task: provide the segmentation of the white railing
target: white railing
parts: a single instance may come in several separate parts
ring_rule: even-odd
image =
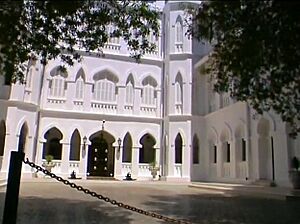
[[[132,114],[133,112],[133,105],[124,105],[124,109],[125,113],[127,113]]]
[[[125,176],[129,173],[132,174],[132,164],[130,163],[122,163],[122,171],[121,169],[122,176],[126,177]]]
[[[179,177],[183,176],[182,175],[182,164],[175,164],[174,168],[175,168],[174,172],[174,176]]]
[[[107,43],[104,45],[104,49],[109,51],[118,52],[120,51],[121,47],[121,45],[117,43]]]
[[[230,176],[230,170],[231,164],[229,163],[223,163],[223,176],[229,178]]]
[[[176,43],[175,46],[175,52],[183,52],[183,43]]]
[[[142,114],[153,116],[156,116],[156,110],[157,110],[156,106],[148,106],[144,105],[140,107],[140,110]]]
[[[53,169],[52,167],[51,172],[55,173],[59,173],[57,174],[61,173],[61,164],[62,164],[61,160],[52,160],[51,164],[53,165]],[[43,166],[47,163],[45,159],[43,159],[42,162]]]
[[[92,110],[98,112],[100,112],[108,114],[115,114],[117,111],[117,105],[116,103],[112,103],[96,102],[92,102],[91,105]]]
[[[79,169],[80,161],[69,161],[69,166],[68,173],[70,174],[74,171],[77,173],[79,173]]]
[[[217,177],[217,164],[216,163],[212,163],[210,164],[209,175],[210,177],[215,178]]]
[[[149,168],[150,168],[150,165],[146,163],[144,164],[139,164],[138,169],[138,176],[147,176],[151,177],[151,172]]]
[[[63,104],[67,101],[66,100],[65,98],[48,98],[47,101],[48,103],[55,104]]]
[[[245,179],[247,176],[247,162],[242,162],[238,163],[238,167],[237,165],[238,169],[237,174],[238,178],[243,179]]]

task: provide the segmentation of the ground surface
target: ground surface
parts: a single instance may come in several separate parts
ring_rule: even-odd
[[[88,180],[75,182],[92,190],[121,202],[147,210],[159,213],[174,218],[186,219],[195,223],[238,224],[274,224],[278,223],[300,224],[300,203],[275,199],[257,198],[249,195],[245,196],[228,193],[223,193],[220,191],[191,188],[186,185],[180,184],[171,184],[163,182],[147,182],[103,181]],[[96,199],[49,179],[36,182],[21,182],[18,216],[18,224],[76,224],[89,223],[94,224],[103,223],[107,224],[118,223],[126,224],[157,223],[163,223],[162,221],[138,214],[112,205]],[[2,215],[5,196],[5,188],[0,193],[0,220],[2,224]]]

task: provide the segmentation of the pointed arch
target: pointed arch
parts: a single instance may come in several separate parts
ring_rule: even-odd
[[[132,156],[132,140],[131,136],[129,132],[127,132],[123,140],[123,147],[122,162],[129,163],[131,163],[132,159],[131,160]]]
[[[154,106],[156,101],[157,96],[155,88],[158,86],[157,82],[153,77],[149,75],[150,76],[145,77],[142,82],[143,87],[142,92],[142,104],[152,106]]]
[[[84,95],[84,88],[85,78],[85,74],[83,68],[80,68],[77,73],[75,79],[75,86],[76,84],[75,91],[75,98],[78,99],[82,100]]]
[[[65,97],[65,91],[67,88],[66,78],[68,77],[68,73],[62,69],[62,66],[56,66],[50,71],[49,90],[49,95],[50,97],[61,98]]]
[[[140,140],[140,144],[143,146],[140,149],[139,158],[139,162],[142,163],[150,163],[154,161],[155,161],[155,150],[154,145],[156,144],[156,140],[155,139],[151,134],[147,133],[148,134],[143,135]]]
[[[78,161],[80,160],[80,151],[81,141],[81,137],[79,132],[77,128],[73,133],[71,137],[70,148],[69,160],[73,160]]]
[[[54,127],[53,127],[47,131],[44,136],[44,137],[46,140],[46,141],[43,146],[43,159],[45,159],[45,156],[48,155],[52,155],[54,160],[61,160],[62,158],[62,144],[59,142],[63,139],[63,135],[62,133],[58,128]]]
[[[1,120],[0,123],[0,156],[3,156],[4,154],[5,143],[6,133],[6,128],[4,120]]]
[[[182,164],[182,157],[183,149],[182,151],[183,146],[183,142],[182,137],[180,133],[178,133],[175,139],[175,163],[180,164]]]
[[[183,81],[182,76],[180,72],[178,72],[175,79],[175,105],[182,105],[183,101]]]
[[[193,139],[193,164],[199,164],[199,154],[200,156],[199,149],[199,139],[197,135],[198,134],[194,134]]]
[[[126,84],[126,99],[125,101],[127,105],[133,105],[134,99],[134,79],[132,73],[130,73],[127,79]]]
[[[104,70],[97,73],[93,76],[94,83],[93,90],[93,99],[97,101],[106,102],[115,102],[116,100],[116,93],[117,87],[116,89],[116,84],[119,80],[117,76],[109,70],[107,69]]]
[[[183,41],[183,23],[182,19],[180,15],[178,15],[176,19],[175,28],[175,39],[176,37],[175,42],[178,43],[182,43]]]
[[[18,151],[23,152],[25,152],[26,148],[27,139],[28,135],[28,126],[26,122],[22,125],[20,132],[18,144]]]

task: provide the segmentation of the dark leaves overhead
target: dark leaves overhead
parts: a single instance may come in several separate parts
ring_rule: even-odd
[[[104,45],[110,37],[123,37],[133,57],[139,60],[144,53],[153,51],[156,47],[147,41],[149,33],[153,32],[158,36],[159,24],[159,13],[155,10],[145,1],[132,1],[128,0],[116,1],[33,1],[29,0],[25,1],[8,1],[0,4],[0,73],[6,77],[6,84],[18,80],[22,81],[25,68],[24,63],[31,57],[42,58],[42,63],[46,63],[47,61],[58,57],[67,64],[72,65],[75,60],[80,60],[79,51],[94,52],[102,55],[102,49]],[[113,31],[108,33],[107,28],[110,24],[114,27]]]
[[[192,12],[192,16],[190,21],[189,34],[199,39],[205,39],[210,41],[215,50],[211,53],[207,68],[207,72],[213,75],[216,82],[215,89],[220,92],[226,91],[230,91],[232,96],[238,100],[247,101],[259,112],[268,111],[272,109],[280,115],[283,120],[290,123],[292,128],[292,135],[300,131],[300,56],[300,4],[296,1],[204,1],[198,10]]]

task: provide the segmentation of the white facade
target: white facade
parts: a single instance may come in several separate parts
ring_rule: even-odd
[[[81,178],[98,177],[114,177],[122,180],[129,171],[134,179],[151,179],[149,167],[154,160],[160,167],[160,174],[163,180],[190,181],[217,181],[250,183],[262,180],[275,181],[278,185],[289,186],[288,174],[290,158],[295,155],[300,156],[300,141],[289,138],[286,126],[276,115],[257,116],[246,103],[236,102],[225,93],[220,95],[213,92],[208,77],[200,74],[200,65],[205,62],[210,46],[185,37],[186,28],[184,24],[184,4],[174,1],[166,4],[163,10],[161,36],[156,42],[158,47],[157,51],[144,57],[141,64],[129,59],[127,49],[122,40],[116,39],[110,41],[104,48],[105,58],[93,54],[84,56],[83,60],[63,72],[58,69],[60,61],[51,61],[44,67],[38,62],[30,64],[26,78],[26,84],[5,85],[0,79],[0,129],[1,175],[7,175],[11,151],[23,150],[28,158],[38,164],[42,164],[47,154],[53,155],[55,166],[52,172],[67,177],[74,170]],[[23,176],[31,177],[33,170],[24,165]],[[120,137],[121,145],[117,144]]]

